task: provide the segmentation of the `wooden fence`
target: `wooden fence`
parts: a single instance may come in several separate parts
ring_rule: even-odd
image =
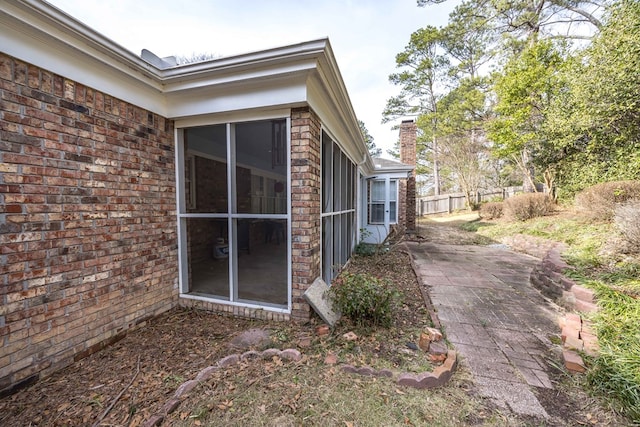
[[[416,209],[416,214],[419,216],[442,213],[450,213],[467,208],[467,202],[464,193],[452,193],[450,194],[417,198]],[[523,186],[507,187],[500,189],[487,190],[479,192],[474,195],[474,202],[478,204],[485,201],[489,201],[495,199],[499,199],[503,200],[516,194],[523,191]]]

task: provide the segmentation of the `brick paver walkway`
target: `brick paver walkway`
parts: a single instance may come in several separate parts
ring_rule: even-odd
[[[406,244],[411,253],[422,284],[426,286],[447,338],[454,346],[472,373],[481,395],[490,399],[497,405],[521,415],[548,418],[546,411],[539,402],[534,392],[535,388],[554,388],[548,373],[547,359],[552,357],[551,350],[553,346],[548,337],[558,332],[555,309],[529,284],[529,276],[533,266],[540,260],[499,247],[452,245],[411,242]]]

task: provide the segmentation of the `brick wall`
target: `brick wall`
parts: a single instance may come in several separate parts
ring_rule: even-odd
[[[319,118],[309,107],[292,109],[291,124],[291,146],[292,238],[292,318],[296,320],[307,320],[310,315],[310,305],[303,299],[303,294],[320,274],[320,217],[321,213],[320,196],[320,174],[321,126]]]
[[[400,180],[399,201],[399,224],[409,230],[415,230],[416,224],[416,201],[415,172],[412,171],[410,177],[406,180]],[[415,166],[416,164],[416,159],[417,125],[411,120],[407,121],[403,121],[400,126],[400,161],[405,164]]]
[[[0,54],[0,302],[0,392],[28,383],[85,356],[122,336],[126,330],[170,308],[177,303],[177,238],[176,234],[173,123],[164,118],[39,68]]]

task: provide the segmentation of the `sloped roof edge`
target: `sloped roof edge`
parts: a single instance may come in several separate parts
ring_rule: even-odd
[[[307,82],[306,91],[292,86],[293,90],[279,92],[279,97],[264,98],[265,103],[277,98],[278,107],[294,106],[309,101],[309,85],[313,79],[322,91],[322,104],[336,112],[323,118],[332,121],[327,123],[348,147],[352,157],[368,171],[373,170],[373,165],[357,123],[357,119],[328,38],[324,38],[274,48],[228,56],[191,64],[157,67],[54,6],[42,0],[5,0],[0,3],[0,49],[7,54],[55,73],[170,118],[174,100],[185,98],[194,90],[206,89],[210,92],[224,90],[228,94],[250,83],[259,90],[285,86],[289,80],[292,85]],[[275,80],[280,86],[272,85]]]

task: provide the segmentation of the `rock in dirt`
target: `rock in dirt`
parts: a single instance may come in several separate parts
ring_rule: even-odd
[[[271,342],[269,331],[264,329],[254,328],[245,331],[239,334],[230,341],[230,347],[237,349],[245,349],[268,346]]]

